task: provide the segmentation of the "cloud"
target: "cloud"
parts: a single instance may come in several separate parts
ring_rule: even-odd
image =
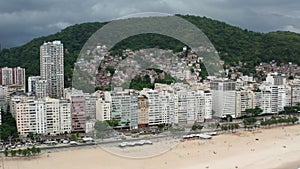
[[[284,31],[288,31],[298,33],[300,33],[300,29],[295,27],[292,25],[288,25],[283,28]]]
[[[266,32],[280,30],[298,31],[300,27],[300,12],[299,8],[300,4],[298,0],[241,0],[154,0],[150,1],[142,0],[111,0],[107,1],[101,0],[44,0],[11,0],[7,1],[0,1],[0,42],[3,46],[8,47],[18,46],[27,42],[36,37],[49,35],[58,31],[70,25],[86,22],[97,21],[107,21],[135,13],[148,12],[155,12],[175,14],[190,14],[209,17],[215,19],[220,20],[239,27],[255,31]]]

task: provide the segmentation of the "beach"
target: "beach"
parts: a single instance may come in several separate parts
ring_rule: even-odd
[[[135,158],[121,157],[125,154],[116,155],[103,148],[95,147],[80,149],[72,149],[64,151],[47,153],[46,151],[38,157],[26,158],[16,158],[12,159],[11,157],[3,158],[0,169],[79,169],[156,169],[197,169],[201,168],[218,169],[236,169],[234,168],[251,169],[255,168],[264,169],[295,169],[300,167],[300,125],[282,126],[266,129],[259,129],[255,131],[242,131],[214,136],[211,140],[199,140],[179,142],[169,147],[169,151],[146,158]],[[167,144],[164,142],[160,143],[154,143],[146,148],[149,154],[160,151],[157,144]],[[124,152],[126,153],[143,149],[143,147],[124,149],[114,147],[115,152]]]

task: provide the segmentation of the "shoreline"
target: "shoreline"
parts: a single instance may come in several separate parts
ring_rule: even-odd
[[[61,151],[48,153],[44,153],[39,157],[35,159],[12,159],[8,156],[4,161],[5,168],[16,169],[20,168],[25,169],[48,169],[53,168],[60,169],[71,168],[76,169],[83,168],[92,169],[101,168],[105,169],[109,168],[114,169],[120,168],[125,169],[141,168],[148,169],[160,168],[173,169],[192,169],[207,168],[211,169],[226,168],[237,168],[250,169],[255,168],[294,169],[298,169],[300,161],[300,130],[299,125],[294,125],[290,126],[279,126],[274,128],[260,129],[253,131],[239,131],[235,133],[227,133],[215,136],[210,140],[201,140],[180,142],[168,151],[162,154],[153,157],[136,159],[130,158],[126,158],[114,155],[110,152],[107,152],[100,147],[86,147],[78,149],[69,149]],[[147,151],[157,152],[159,149],[153,145],[149,145]],[[132,150],[132,152],[138,152],[147,147],[136,147],[128,150]],[[127,152],[122,152],[126,154]]]

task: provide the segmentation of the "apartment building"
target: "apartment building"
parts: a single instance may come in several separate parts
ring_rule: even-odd
[[[86,122],[86,105],[85,96],[84,96],[81,94],[72,94],[70,99],[71,105],[71,110],[72,128],[72,132],[85,132]]]
[[[271,91],[267,90],[264,90],[260,91],[254,92],[254,107],[258,107],[262,109],[264,111],[261,113],[272,113],[272,109],[271,100],[272,102],[271,95]]]
[[[35,94],[36,92],[36,86],[38,82],[41,78],[40,76],[31,76],[29,77],[28,78],[28,93]]]
[[[37,100],[25,99],[15,104],[14,114],[16,119],[17,129],[21,136],[26,136],[30,133],[45,134],[47,134],[47,118],[45,106],[45,102],[41,100]]]
[[[16,118],[17,128],[20,135],[25,136],[29,133],[34,133],[48,135],[55,135],[67,133],[71,133],[71,119],[70,104],[68,101],[49,98],[47,97],[43,99],[37,99],[33,97],[20,96],[16,96],[11,99],[11,103],[10,103],[13,116]]]
[[[219,117],[226,117],[226,115],[231,115],[232,117],[236,117],[236,99],[235,82],[231,81],[223,80],[216,80],[211,82],[211,86],[213,101],[213,106],[214,116]]]
[[[254,105],[254,95],[253,91],[245,89],[241,89],[241,90],[236,91],[236,116],[239,117],[245,115],[246,109],[255,108]]]
[[[99,98],[96,102],[96,120],[101,121],[111,120],[111,101],[107,100],[103,100]]]
[[[123,128],[126,127],[133,129],[138,128],[138,95],[135,93],[130,93],[130,91],[113,91],[111,94],[111,119],[113,120],[117,120],[119,123],[119,127]]]
[[[43,80],[46,80],[47,84],[47,93],[49,97],[54,98],[59,98],[63,97],[64,85],[64,51],[63,44],[59,41],[55,41],[51,42],[44,42],[40,47],[40,75]]]
[[[149,115],[149,107],[148,98],[144,95],[139,95],[138,98],[138,128],[148,127],[149,121],[148,117]]]
[[[21,91],[25,91],[26,87],[26,82],[25,69],[23,68],[17,67],[13,68],[3,67],[5,68],[0,68],[0,85],[7,86],[18,86],[23,90]]]

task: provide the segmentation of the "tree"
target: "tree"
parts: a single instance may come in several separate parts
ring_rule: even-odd
[[[293,77],[292,75],[288,77],[289,80],[293,80],[294,79],[294,75]]]
[[[29,132],[27,136],[27,137],[33,141],[34,139],[35,141],[34,133],[33,132]]]
[[[25,158],[28,154],[28,150],[27,149],[24,149],[22,150],[22,154]]]
[[[109,126],[113,127],[117,127],[119,124],[118,120],[106,120],[106,122]]]
[[[22,154],[22,149],[18,149],[17,152],[17,153],[20,157]]]
[[[41,153],[41,149],[38,147],[36,150],[37,154],[40,154]]]
[[[193,73],[196,71],[192,68],[190,68],[190,72]]]
[[[10,153],[12,157],[15,157],[17,153],[17,151],[13,150],[11,150]]]
[[[103,89],[99,86],[96,86],[95,88],[95,92],[96,91]]]
[[[249,108],[251,109],[246,109],[246,113],[249,115],[250,113],[250,116],[255,116],[253,117],[257,116],[263,112],[263,110],[261,108],[257,107],[253,108],[255,109]]]
[[[30,148],[25,149],[27,150],[27,155],[30,156],[32,155],[32,152]]]
[[[227,122],[232,122],[233,121],[233,117],[229,114],[226,115]]]
[[[5,157],[7,157],[9,153],[8,150],[5,149],[4,152]]]
[[[77,135],[76,134],[72,134],[71,137],[72,142],[73,141],[77,141],[78,139]]]
[[[34,157],[37,153],[37,149],[34,145],[30,150],[33,156],[34,154]]]
[[[255,117],[247,117],[249,118],[245,118],[243,121],[243,122],[245,126],[250,125],[252,125],[257,121]]]
[[[0,127],[0,131],[1,139],[3,139],[5,141],[9,141],[10,138],[18,138],[18,134],[17,130],[16,123],[15,119],[12,117],[11,113],[6,112],[2,112],[4,113],[1,113],[2,118],[2,122],[3,122],[1,126]]]
[[[107,122],[103,121],[97,121],[95,124],[94,128],[95,128],[96,133],[97,137],[102,138],[102,139],[108,135],[110,134],[108,133],[112,133],[112,129],[110,127]]]
[[[239,128],[239,124],[235,123],[234,126],[235,129],[238,129]]]
[[[202,130],[204,126],[198,124],[194,124],[192,127],[193,132],[194,131],[199,130],[201,131]]]
[[[111,66],[107,66],[106,69],[106,71],[109,71],[112,76],[115,72],[115,69]]]

